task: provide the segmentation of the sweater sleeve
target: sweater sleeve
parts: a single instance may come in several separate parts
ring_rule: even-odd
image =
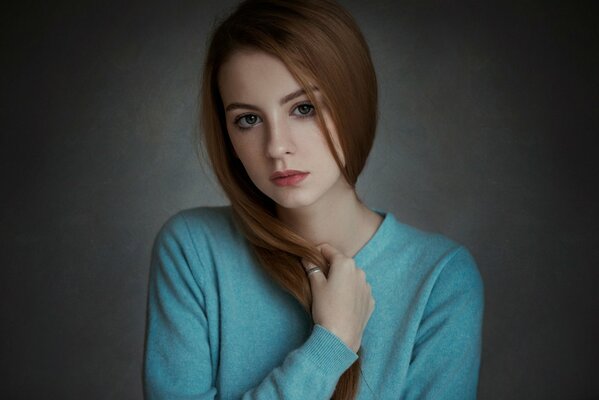
[[[417,334],[408,371],[406,389],[402,399],[448,399],[463,400],[476,399],[481,349],[481,334],[483,310],[483,284],[474,260],[468,251],[463,247],[459,247],[450,257],[439,274],[430,294]]]
[[[274,399],[315,399],[329,400],[332,396],[337,383],[342,373],[355,362],[358,356],[335,335],[317,323],[306,342],[299,348],[293,351],[287,356],[282,365],[274,369],[257,387],[250,390],[243,395],[243,400]]]
[[[217,393],[212,384],[214,376],[211,366],[211,355],[208,334],[208,320],[205,311],[205,296],[197,279],[190,267],[190,251],[186,247],[189,243],[184,220],[174,217],[165,224],[158,234],[153,245],[150,268],[147,305],[146,335],[143,384],[145,398],[150,400],[157,399],[189,400],[194,399],[214,399]]]
[[[143,384],[145,399],[199,400],[220,398],[215,382],[218,371],[214,371],[208,325],[210,319],[206,312],[206,299],[201,279],[190,265],[200,262],[195,251],[191,247],[192,240],[183,218],[174,218],[159,231],[153,246],[149,278]],[[359,357],[335,335],[320,325],[315,325],[307,340],[298,348],[290,352],[280,365],[274,369],[257,385],[239,396],[244,399],[330,399],[340,376]]]

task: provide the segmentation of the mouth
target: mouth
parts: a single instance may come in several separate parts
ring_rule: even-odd
[[[270,178],[277,186],[287,186],[294,185],[304,180],[309,174],[308,172],[293,170],[286,170],[284,171],[278,171],[272,174]]]

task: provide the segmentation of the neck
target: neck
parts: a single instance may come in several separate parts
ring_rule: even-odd
[[[279,218],[291,229],[315,245],[327,243],[334,247],[347,256],[353,257],[375,233],[382,220],[381,216],[367,208],[358,198],[353,188],[348,188],[344,195],[335,197],[334,201],[325,200],[307,207],[290,209],[278,207],[277,212]]]

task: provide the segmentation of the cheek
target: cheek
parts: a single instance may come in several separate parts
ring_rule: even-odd
[[[237,145],[233,139],[233,138],[229,133],[231,129],[231,127],[227,122],[226,129],[226,133],[228,140],[229,144],[230,142],[230,146],[231,152],[232,152],[234,157],[239,159],[237,147]]]
[[[240,158],[236,149],[235,146],[231,140],[230,142],[231,144],[230,149],[231,147],[231,151],[234,157],[238,159]]]
[[[245,165],[249,155],[250,155],[256,152],[250,148],[252,143],[247,140],[244,140],[248,138],[243,136],[243,131],[240,135],[239,132],[232,134],[228,132],[234,131],[235,127],[227,123],[227,133],[229,141],[231,145],[231,149],[233,156],[241,161]]]
[[[233,153],[235,157],[239,159],[250,178],[255,182],[255,177],[256,173],[260,168],[259,152],[254,148],[253,143],[244,141],[245,140],[238,140],[241,138],[234,140],[229,136]]]
[[[253,152],[243,146],[244,145],[237,144],[234,148],[238,158],[241,162],[248,173],[255,167],[255,163],[253,158]]]

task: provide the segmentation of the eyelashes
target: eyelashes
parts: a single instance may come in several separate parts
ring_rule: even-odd
[[[241,129],[249,129],[255,125],[260,122],[262,122],[261,118],[255,114],[243,114],[235,118],[234,123],[235,124]]]
[[[244,130],[250,129],[263,121],[261,117],[254,113],[245,113],[238,116],[234,119],[234,123],[239,129]],[[294,107],[292,110],[291,115],[295,116],[299,118],[309,118],[315,116],[315,107],[309,102],[302,102]]]
[[[314,106],[310,103],[301,103],[294,108],[294,115],[296,115],[302,117],[308,117],[313,115],[315,110]],[[295,114],[295,110],[299,112],[299,114]]]

